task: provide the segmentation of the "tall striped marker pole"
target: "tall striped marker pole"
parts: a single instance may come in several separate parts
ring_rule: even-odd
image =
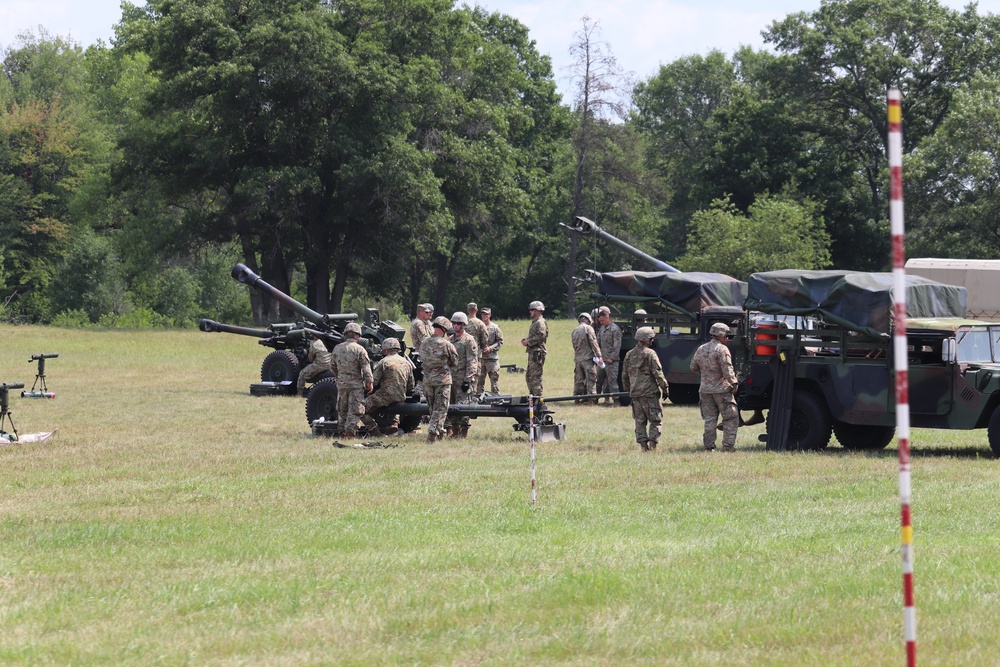
[[[909,448],[910,422],[908,399],[908,375],[906,313],[906,277],[905,270],[902,159],[902,119],[899,89],[891,89],[888,94],[888,114],[889,132],[888,139],[890,174],[890,214],[892,245],[895,327],[893,340],[894,366],[896,373],[895,387],[899,465],[899,490],[901,509],[901,535],[904,606],[904,629],[908,667],[916,667],[916,618],[913,589],[913,535],[910,504],[911,499],[910,452]]]
[[[528,395],[529,421],[530,464],[531,494],[531,498],[532,506],[535,506],[536,500],[535,456],[534,401],[534,395]]]

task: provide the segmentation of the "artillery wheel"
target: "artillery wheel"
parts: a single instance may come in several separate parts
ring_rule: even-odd
[[[261,381],[266,382],[274,382],[291,381],[294,385],[301,369],[300,362],[294,353],[289,350],[275,350],[266,356],[261,366]]]
[[[895,426],[863,425],[851,424],[835,420],[833,424],[833,432],[842,446],[846,449],[857,450],[877,450],[885,448],[895,436]]]
[[[669,390],[670,401],[677,405],[697,405],[699,402],[699,386],[692,384],[671,384]]]
[[[331,376],[314,383],[307,396],[305,409],[307,420],[310,425],[316,420],[322,417],[328,422],[337,420],[337,404],[338,390],[336,379]]]
[[[821,398],[811,391],[796,391],[793,395],[788,433],[787,449],[791,451],[797,450],[802,451],[825,449],[828,445],[832,432],[832,418]],[[767,420],[767,431],[771,430],[772,417],[776,415],[777,411],[773,409],[768,411]]]
[[[994,410],[990,418],[987,431],[989,444],[995,456],[1000,458],[1000,406]]]

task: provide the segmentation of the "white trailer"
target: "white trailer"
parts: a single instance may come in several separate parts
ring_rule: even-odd
[[[968,295],[968,317],[973,319],[1000,322],[1000,260],[910,258],[904,266],[907,272],[943,283],[965,287]]]

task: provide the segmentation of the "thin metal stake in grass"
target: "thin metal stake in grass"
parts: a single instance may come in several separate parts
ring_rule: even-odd
[[[535,506],[536,500],[535,456],[535,440],[534,435],[535,431],[534,418],[534,396],[529,394],[528,398],[529,418],[529,429],[530,461],[531,495],[532,506]]]
[[[901,508],[901,534],[904,596],[904,629],[908,667],[916,667],[916,617],[913,592],[913,547],[910,505],[911,491],[909,440],[908,371],[906,316],[906,280],[905,267],[902,164],[902,121],[899,90],[894,88],[888,92],[890,191],[890,216],[892,241],[895,323],[893,343],[894,347],[896,379],[896,405],[899,465],[899,488]]]

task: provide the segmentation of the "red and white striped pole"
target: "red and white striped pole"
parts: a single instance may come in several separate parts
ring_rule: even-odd
[[[533,507],[536,502],[536,489],[535,466],[535,439],[534,435],[535,431],[534,424],[534,396],[528,395],[529,421],[530,464],[531,492],[531,500]]]
[[[902,119],[899,89],[891,89],[888,94],[888,112],[889,132],[888,139],[890,174],[890,218],[892,238],[893,282],[895,321],[893,345],[896,380],[895,386],[899,465],[899,490],[901,509],[901,534],[904,606],[904,629],[908,667],[916,667],[916,618],[913,589],[913,536],[910,505],[911,497],[910,456],[909,444],[910,434],[910,418],[908,400],[908,373],[906,317],[906,288],[904,232],[902,163]]]

